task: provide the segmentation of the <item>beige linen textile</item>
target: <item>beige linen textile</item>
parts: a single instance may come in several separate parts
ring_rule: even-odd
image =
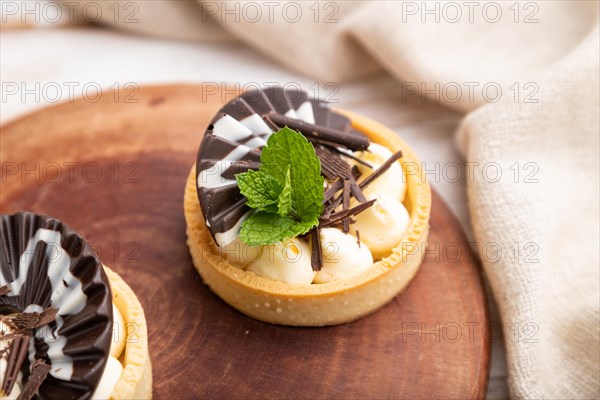
[[[511,393],[514,398],[600,398],[599,369],[599,185],[599,63],[598,2],[590,1],[491,2],[477,2],[470,16],[467,2],[456,2],[463,16],[456,22],[455,14],[442,12],[447,2],[363,1],[338,2],[333,23],[326,22],[322,13],[315,23],[312,2],[294,2],[301,8],[303,17],[293,23],[286,21],[281,12],[273,12],[273,19],[234,18],[222,12],[227,2],[233,10],[236,2],[139,1],[138,24],[115,23],[109,17],[101,22],[128,31],[178,39],[210,41],[239,40],[295,71],[323,80],[343,81],[384,70],[398,79],[398,91],[413,88],[438,92],[430,99],[467,113],[457,133],[457,143],[469,163],[480,166],[468,186],[470,213],[479,251],[488,243],[503,252],[500,258],[481,253],[483,265],[500,310],[506,342]],[[441,90],[446,84],[463,89],[461,95],[443,95]],[[491,97],[479,89],[486,85],[500,88],[502,95]],[[486,175],[483,166],[492,165],[501,173],[497,181]],[[500,5],[502,18],[496,19],[496,5]],[[434,11],[423,16],[423,7]],[[469,87],[476,88],[470,96]]]

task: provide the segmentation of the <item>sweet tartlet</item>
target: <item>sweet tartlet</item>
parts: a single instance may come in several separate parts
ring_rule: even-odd
[[[84,238],[67,225],[56,219],[27,212],[21,212],[11,215],[2,215],[0,230],[2,258],[0,268],[0,398],[17,399],[41,398],[47,399],[151,399],[152,381],[147,342],[147,327],[142,307],[132,290],[118,275],[102,264]]]
[[[259,91],[249,91],[226,104],[213,119],[201,141],[196,165],[192,168],[185,187],[184,205],[189,248],[195,266],[205,283],[227,303],[249,316],[270,323],[303,326],[335,325],[351,321],[371,313],[391,300],[405,288],[418,271],[426,247],[431,201],[430,188],[414,153],[398,135],[384,126],[364,117],[344,111],[330,109],[326,103],[309,97],[302,91],[272,87]],[[322,190],[314,190],[321,181]]]

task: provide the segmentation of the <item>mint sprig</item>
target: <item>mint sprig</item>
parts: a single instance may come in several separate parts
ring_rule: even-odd
[[[291,172],[291,168],[288,167],[285,177],[284,185],[279,195],[277,202],[278,209],[277,213],[282,217],[286,217],[292,213],[293,213],[292,202],[292,193]]]
[[[250,171],[236,175],[236,180],[241,192],[247,199],[247,205],[252,208],[264,211],[270,211],[277,210],[279,196],[282,190],[282,186],[277,180],[261,171],[250,170]]]
[[[256,210],[242,225],[239,238],[245,243],[252,246],[272,244],[306,233],[319,223],[318,219],[323,210],[323,201],[324,193],[320,162],[311,143],[302,134],[285,127],[270,136],[261,154],[261,163],[258,171],[250,171],[236,175],[236,180],[241,192],[247,199],[247,204]]]

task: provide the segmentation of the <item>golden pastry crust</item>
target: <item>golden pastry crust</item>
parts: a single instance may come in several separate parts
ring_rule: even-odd
[[[147,325],[143,309],[135,294],[120,276],[105,266],[104,268],[110,282],[114,304],[122,314],[126,327],[126,340],[125,349],[119,359],[124,367],[123,372],[113,391],[111,398],[116,400],[135,399],[152,399],[152,372],[148,348]]]
[[[354,128],[366,134],[373,141],[388,147],[393,151],[401,150],[403,154],[402,163],[407,179],[407,193],[404,202],[411,218],[409,227],[390,255],[375,263],[371,269],[350,279],[322,284],[296,285],[264,278],[233,266],[221,255],[205,224],[197,197],[195,166],[191,171],[186,184],[184,199],[184,209],[187,226],[188,244],[195,267],[206,284],[227,303],[250,317],[270,323],[301,326],[315,326],[334,325],[352,321],[373,312],[384,305],[405,289],[417,272],[423,257],[427,240],[431,205],[431,192],[420,162],[412,150],[397,134],[386,127],[365,117],[340,110],[335,110],[350,118]]]

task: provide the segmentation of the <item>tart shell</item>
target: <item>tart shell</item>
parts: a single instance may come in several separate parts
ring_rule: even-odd
[[[186,184],[184,198],[184,209],[187,228],[188,244],[194,265],[207,285],[228,304],[250,317],[269,323],[298,326],[316,326],[335,325],[349,322],[370,314],[390,301],[405,289],[416,274],[424,256],[428,233],[431,204],[431,192],[420,162],[410,147],[393,131],[379,123],[362,116],[341,110],[335,110],[351,119],[353,128],[366,134],[372,141],[388,147],[393,151],[401,150],[403,154],[402,163],[407,181],[407,193],[404,202],[410,216],[410,225],[390,255],[377,262],[367,271],[350,279],[323,284],[295,285],[264,278],[231,265],[221,254],[214,242],[202,216],[196,189],[196,170],[192,168]]]
[[[110,398],[115,400],[136,399],[152,399],[152,371],[148,349],[147,325],[143,309],[136,295],[123,279],[116,273],[104,265],[104,269],[110,281],[114,303],[121,313],[126,325],[126,341],[125,348],[119,360],[123,366],[123,372],[114,389]]]

